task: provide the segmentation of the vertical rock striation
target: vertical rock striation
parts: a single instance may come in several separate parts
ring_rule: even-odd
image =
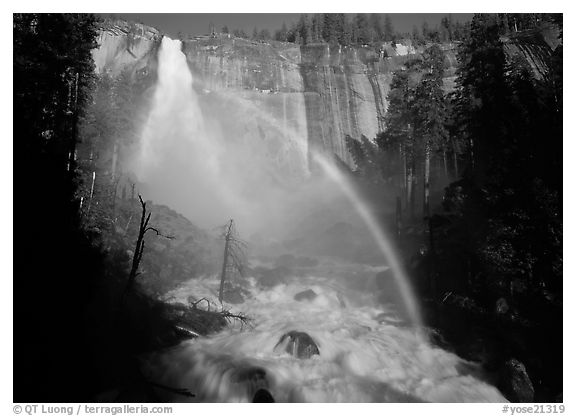
[[[320,43],[301,46],[290,43],[254,41],[238,38],[224,34],[201,36],[183,41],[182,48],[194,77],[194,87],[198,95],[204,116],[219,126],[220,132],[229,140],[240,142],[272,162],[278,169],[278,175],[297,178],[308,173],[308,154],[312,149],[329,154],[335,154],[348,164],[354,164],[345,146],[346,135],[358,138],[362,135],[372,139],[385,128],[384,119],[388,104],[387,99],[393,71],[400,68],[410,59],[416,59],[421,52],[410,45],[409,41],[394,45],[388,43],[379,46],[344,47]],[[143,25],[119,21],[101,29],[98,48],[93,51],[97,71],[117,74],[125,68],[154,71],[157,64],[157,51],[162,35],[158,30]],[[547,33],[528,34],[510,39],[503,39],[508,56],[519,55],[525,57],[536,73],[544,75],[546,71],[546,59],[553,47],[547,40],[555,37]],[[456,44],[441,45],[446,53],[446,72],[445,89],[453,89],[456,64]]]

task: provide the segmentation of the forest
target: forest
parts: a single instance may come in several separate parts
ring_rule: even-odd
[[[397,211],[405,228],[424,227],[418,234],[427,240],[420,259],[412,266],[421,273],[420,288],[431,310],[429,317],[437,325],[451,327],[448,332],[466,355],[488,354],[494,366],[507,355],[519,356],[553,392],[561,387],[557,383],[562,364],[562,242],[562,46],[547,59],[548,72],[540,78],[524,58],[507,59],[501,39],[501,18],[487,15],[475,15],[466,38],[459,47],[456,90],[447,94],[442,90],[443,52],[437,45],[429,46],[421,59],[396,72],[392,81],[385,130],[373,140],[346,138],[357,167],[351,174],[361,183],[369,184],[371,190],[386,183],[395,183],[405,209]],[[436,199],[437,205],[430,201],[434,181],[448,184]],[[558,26],[562,37],[561,17],[550,17]],[[399,238],[408,246],[413,234]],[[463,331],[464,326],[478,325],[475,331]],[[489,351],[470,351],[481,346]],[[544,388],[536,394],[550,395]]]
[[[423,44],[427,42],[445,42],[462,41],[469,29],[467,22],[454,21],[450,14],[443,17],[439,25],[432,28],[425,19],[420,26],[414,25],[410,33],[403,33],[395,30],[390,15],[373,13],[372,14],[358,13],[353,15],[340,13],[309,14],[302,14],[297,22],[292,23],[289,28],[285,23],[273,33],[266,29],[259,30],[256,26],[250,35],[240,29],[229,29],[227,25],[220,28],[221,33],[230,33],[237,37],[248,38],[255,40],[272,40],[302,44],[325,42],[345,46],[363,44],[370,44],[376,42],[394,42],[401,39],[409,39],[416,44]],[[522,30],[534,29],[546,18],[545,14],[524,14],[502,13],[496,15],[498,30],[501,35]]]
[[[342,171],[374,205],[391,189],[396,197],[396,214],[381,219],[395,234],[395,240],[425,312],[427,326],[436,328],[444,335],[432,341],[509,379],[520,379],[520,388],[499,378],[498,387],[510,401],[562,402],[563,348],[563,236],[562,183],[563,97],[562,14],[476,14],[469,23],[453,22],[448,14],[436,28],[415,27],[411,33],[398,33],[387,14],[302,14],[298,22],[273,33],[255,28],[252,40],[291,42],[302,45],[323,42],[355,46],[409,38],[425,50],[392,74],[384,129],[375,137],[345,137],[354,166],[337,161]],[[153,387],[189,395],[181,386],[155,385],[142,374],[136,356],[177,344],[188,336],[174,325],[183,316],[198,323],[194,330],[204,336],[221,330],[231,320],[246,318],[224,309],[209,313],[196,307],[179,309],[158,301],[157,295],[180,284],[185,274],[214,273],[210,247],[219,244],[171,211],[148,202],[118,184],[125,179],[118,165],[124,148],[135,140],[143,99],[154,79],[151,73],[96,74],[92,57],[102,19],[90,14],[15,14],[13,22],[14,46],[14,223],[19,225],[14,236],[14,402],[91,402],[98,393],[120,385],[118,401],[159,401]],[[558,46],[543,58],[547,71],[537,72],[525,56],[507,54],[504,40],[524,37],[539,40],[542,26],[555,27]],[[445,88],[445,53],[441,43],[456,43],[458,66],[453,90]],[[136,278],[143,267],[165,277],[143,289]],[[172,218],[174,230],[157,230],[149,211]],[[177,244],[193,235],[195,247],[192,253]],[[224,27],[221,32],[249,38],[243,31]],[[162,251],[149,250],[152,245],[162,245]]]

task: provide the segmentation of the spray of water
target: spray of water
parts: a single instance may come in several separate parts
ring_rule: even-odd
[[[317,268],[318,275],[292,278],[290,282],[265,290],[251,277],[245,287],[250,293],[241,310],[254,318],[255,326],[250,332],[231,328],[214,336],[183,343],[176,348],[148,359],[150,377],[166,385],[183,386],[195,392],[199,401],[250,401],[254,393],[248,383],[238,382],[247,371],[256,367],[265,368],[270,388],[277,401],[361,402],[366,401],[503,401],[497,390],[476,378],[477,367],[425,342],[419,333],[407,330],[389,305],[374,304],[372,293],[357,289],[347,275],[333,276],[333,266]],[[218,125],[218,118],[229,118],[229,114],[206,115],[193,86],[193,79],[179,42],[164,37],[159,57],[159,77],[152,108],[141,137],[141,147],[134,162],[135,170],[148,187],[152,198],[179,210],[201,226],[220,224],[233,217],[246,227],[263,228],[272,233],[271,224],[282,223],[290,227],[306,206],[322,204],[334,192],[345,196],[365,225],[393,274],[412,324],[417,328],[421,327],[420,312],[404,271],[392,246],[369,207],[346,177],[323,155],[309,152],[304,139],[295,140],[293,145],[304,158],[311,156],[326,175],[310,178],[298,188],[282,185],[274,175],[275,165],[269,162],[262,142],[237,142],[223,134]],[[288,354],[276,353],[274,346],[283,333],[294,329],[305,331],[317,342],[321,355],[308,360],[299,360]],[[217,290],[217,278],[193,279],[166,296],[185,303],[189,295],[210,298]],[[291,129],[261,109],[229,93],[227,105],[246,106],[244,114],[251,113],[278,129]],[[294,298],[295,293],[311,288],[319,295],[313,301],[297,302]],[[286,136],[297,137],[299,132],[292,130]],[[243,120],[233,120],[241,130]]]
[[[370,231],[375,241],[382,253],[388,265],[393,270],[393,275],[398,286],[407,310],[411,321],[417,328],[421,328],[422,323],[418,306],[411,288],[406,274],[401,265],[390,241],[384,234],[376,219],[366,204],[362,200],[361,196],[356,192],[353,186],[336,167],[320,154],[314,153],[314,158],[319,163],[326,174],[337,183],[348,199],[352,202],[354,207]]]
[[[279,224],[281,218],[298,211],[297,206],[314,199],[322,188],[325,193],[328,188],[322,178],[316,178],[316,183],[303,185],[301,190],[283,189],[276,182],[270,183],[265,179],[274,167],[263,160],[267,156],[256,153],[256,149],[244,143],[235,143],[233,139],[222,136],[213,123],[206,123],[198,97],[193,87],[193,78],[181,49],[181,42],[164,37],[159,54],[159,76],[152,109],[142,133],[140,150],[135,166],[140,179],[150,187],[153,198],[182,210],[199,224],[212,226],[223,222],[230,217],[237,218],[239,223],[245,226],[259,222],[265,223],[266,230],[270,231],[270,223]],[[352,204],[369,231],[394,275],[411,322],[418,328],[421,322],[417,305],[406,276],[390,243],[369,208],[351,184],[332,163],[319,153],[310,153],[305,140],[295,140],[292,146],[297,148],[303,157],[307,154],[312,155],[327,176]],[[290,130],[289,126],[281,125],[267,113],[230,93],[226,98],[233,101],[235,106],[249,105],[249,111],[278,129]],[[293,137],[299,132],[287,131],[286,136]],[[226,118],[224,113],[217,117]]]

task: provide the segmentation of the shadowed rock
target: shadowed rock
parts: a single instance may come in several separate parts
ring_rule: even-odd
[[[270,388],[266,370],[263,368],[254,366],[246,367],[240,366],[235,372],[231,380],[236,383],[245,385],[247,390],[248,397],[252,397],[252,402],[275,402],[268,388]]]
[[[252,401],[254,403],[271,403],[275,402],[275,401],[272,395],[265,389],[259,389],[255,394]]]
[[[298,293],[293,298],[297,301],[310,300],[308,301],[314,300],[317,296],[317,295],[313,290],[309,289],[306,290]]]
[[[534,402],[534,388],[524,365],[516,359],[509,359],[504,365],[500,373],[500,381],[497,385],[509,401],[516,402]]]
[[[315,341],[305,332],[291,331],[282,336],[277,344],[274,348],[275,351],[282,349],[295,357],[303,359],[307,359],[315,355],[319,355],[320,353]]]

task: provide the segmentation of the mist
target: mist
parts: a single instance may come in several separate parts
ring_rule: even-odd
[[[158,78],[150,111],[141,132],[138,148],[129,164],[136,173],[145,197],[174,208],[200,227],[211,229],[234,219],[245,238],[253,237],[265,245],[271,241],[300,238],[302,234],[317,233],[341,221],[361,227],[361,222],[343,193],[333,181],[320,172],[311,173],[308,159],[309,151],[305,136],[306,128],[282,119],[281,115],[262,108],[264,104],[248,100],[239,92],[211,92],[190,72],[179,42],[164,38],[159,57]],[[245,131],[257,131],[263,127],[269,132],[266,138],[248,136]],[[312,222],[316,229],[309,229]]]

